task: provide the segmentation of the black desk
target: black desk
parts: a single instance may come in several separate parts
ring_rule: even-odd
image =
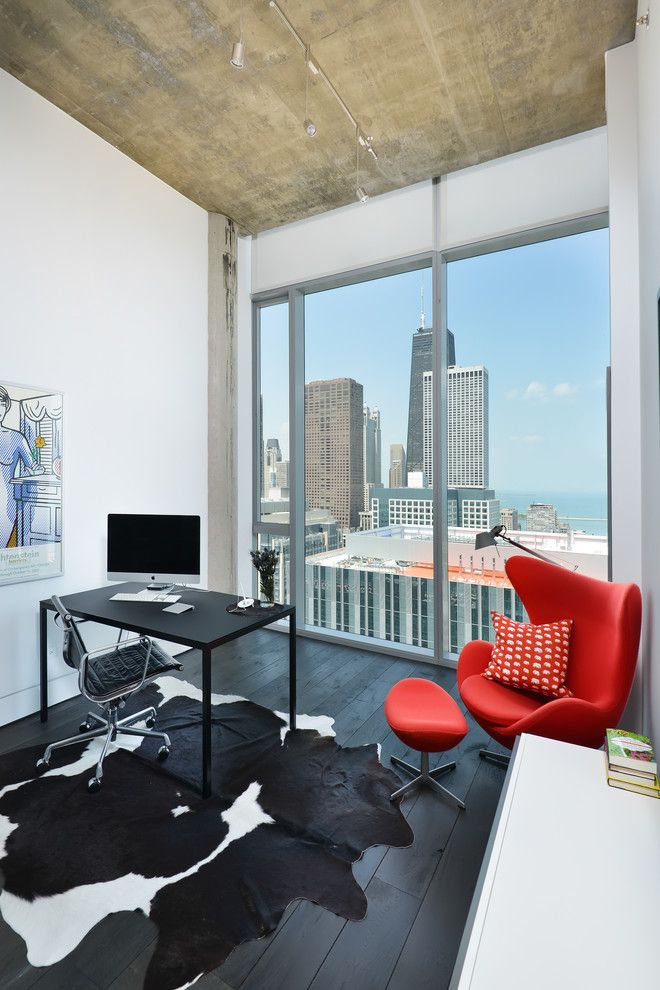
[[[181,594],[180,601],[193,604],[195,610],[177,615],[163,611],[164,604],[111,601],[111,597],[116,593],[136,592],[144,588],[143,584],[128,583],[108,586],[63,597],[63,602],[72,615],[113,627],[132,631],[201,650],[203,659],[202,674],[202,795],[207,798],[211,792],[211,673],[212,651],[222,645],[286,616],[290,616],[289,639],[289,705],[291,730],[296,729],[296,657],[295,606],[285,606],[274,611],[263,609],[263,615],[244,616],[227,613],[226,607],[237,602],[237,596],[222,593],[197,591],[189,588],[175,588],[175,593]],[[54,608],[49,598],[40,602],[40,672],[41,722],[47,721],[48,699],[47,660],[47,613]]]

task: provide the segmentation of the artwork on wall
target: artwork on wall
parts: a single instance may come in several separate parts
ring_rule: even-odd
[[[63,398],[61,393],[48,389],[0,382],[0,585],[47,578],[63,573],[62,534]]]

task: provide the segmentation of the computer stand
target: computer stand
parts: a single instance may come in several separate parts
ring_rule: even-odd
[[[169,593],[174,589],[175,585],[171,583],[151,583],[146,586],[148,591],[160,591],[164,592]]]

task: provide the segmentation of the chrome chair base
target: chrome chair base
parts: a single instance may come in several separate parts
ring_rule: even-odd
[[[391,756],[392,764],[414,778],[392,794],[390,800],[395,799],[418,789],[423,786],[428,786],[459,808],[465,809],[465,804],[459,797],[436,781],[436,777],[453,770],[456,766],[455,762],[444,764],[432,770],[429,770],[429,753],[421,753],[421,767],[416,767],[395,756]]]
[[[509,767],[510,760],[510,756],[506,754],[502,754],[485,750],[480,750],[479,754],[480,758],[495,765],[505,768]]]
[[[127,735],[158,738],[164,741],[156,756],[162,761],[169,755],[171,744],[169,736],[165,733],[151,728],[156,722],[156,710],[152,707],[130,715],[123,719],[118,719],[119,705],[111,704],[104,708],[107,719],[90,711],[87,716],[86,720],[82,723],[78,734],[48,745],[42,758],[38,759],[36,769],[44,773],[49,767],[51,754],[55,750],[105,736],[105,741],[96,766],[95,776],[88,781],[89,792],[95,792],[100,789],[103,773],[103,763],[110,745],[121,734]],[[141,721],[146,721],[147,728],[135,727]],[[97,728],[92,728],[90,724],[96,724]]]

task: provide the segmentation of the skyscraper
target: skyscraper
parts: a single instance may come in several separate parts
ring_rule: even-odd
[[[422,419],[423,427],[423,468],[427,485],[432,488],[433,479],[433,371],[426,371],[423,376],[423,401],[422,405],[423,413]]]
[[[364,471],[364,483],[365,487],[370,484],[380,485],[382,481],[381,454],[381,434],[380,413],[378,409],[370,410],[368,406],[364,406],[363,413],[363,449]]]
[[[500,522],[505,526],[507,530],[515,531],[519,531],[519,517],[518,510],[514,508],[506,507],[500,509]]]
[[[545,503],[533,503],[528,506],[526,517],[526,527],[528,531],[545,532],[554,532],[558,531],[558,526],[557,511],[554,505]]]
[[[407,474],[405,449],[402,444],[390,444],[389,488],[398,488],[403,487],[406,483]]]
[[[432,356],[433,334],[432,328],[425,328],[422,313],[421,327],[413,334],[412,340],[407,445],[407,472],[425,472],[424,461],[424,373],[432,373]],[[453,333],[447,332],[447,366],[455,365],[455,345]]]
[[[448,484],[449,488],[486,488],[488,484],[488,371],[483,365],[466,367],[454,366],[447,369],[447,402]]]
[[[363,489],[363,510],[367,511],[369,507],[369,486],[382,487],[382,482],[380,413],[378,409],[370,410],[368,406],[364,406],[363,415],[363,468],[364,472]]]
[[[363,386],[349,378],[310,382],[305,385],[305,499],[310,508],[327,509],[343,529],[357,528],[363,504],[364,461],[363,440]]]
[[[262,478],[263,488],[262,493],[263,497],[267,497],[269,489],[277,486],[277,464],[283,460],[278,438],[271,438],[266,441],[264,450],[263,473]]]

